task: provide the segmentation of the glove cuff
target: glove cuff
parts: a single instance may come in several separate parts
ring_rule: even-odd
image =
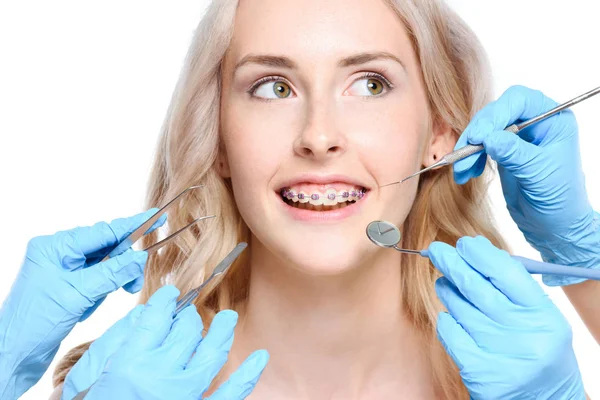
[[[551,263],[575,267],[600,269],[600,215],[595,211],[590,223],[585,225],[581,231],[571,234],[570,238],[578,238],[575,240],[561,239],[552,241],[552,243],[536,243],[534,246],[541,254],[543,261]],[[551,275],[542,275],[543,283],[549,286],[563,286],[575,284],[587,280],[583,278],[568,277]]]

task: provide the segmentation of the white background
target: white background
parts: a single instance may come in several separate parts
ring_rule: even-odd
[[[206,0],[169,2],[108,0],[97,2],[24,0],[0,2],[0,159],[2,227],[1,231],[0,300],[6,296],[22,260],[27,242],[31,237],[77,226],[134,214],[142,210],[145,187],[158,133],[192,33],[207,4]],[[587,0],[554,1],[550,0],[451,0],[450,2],[477,33],[488,51],[494,70],[497,96],[511,84],[521,84],[542,90],[558,101],[564,101],[600,85],[598,2]],[[600,106],[600,96],[575,107],[579,123],[583,161],[590,199],[596,209],[600,211],[600,180],[596,166],[600,127],[597,117]],[[597,372],[600,350],[568,303],[560,289],[546,289],[571,322],[575,337],[574,345],[589,395],[600,398],[600,383]],[[75,329],[63,344],[56,359],[78,343],[95,338],[136,304],[136,297],[121,291],[110,296],[93,316]],[[499,226],[516,254],[539,258],[527,244],[506,211],[499,185],[496,181],[491,193]],[[49,396],[52,366],[39,384],[25,395],[23,399],[43,399]]]

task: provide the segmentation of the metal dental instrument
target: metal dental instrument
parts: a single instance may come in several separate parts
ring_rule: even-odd
[[[122,253],[129,248],[143,236],[147,233],[147,232],[165,213],[169,207],[185,194],[194,190],[205,187],[202,185],[192,186],[184,190],[160,209],[131,233],[114,246],[102,260],[105,261]],[[196,219],[187,225],[160,241],[143,250],[150,254],[158,250],[180,234],[198,222],[205,219],[214,218],[215,214],[208,216],[204,216]]]
[[[197,297],[200,292],[213,278],[224,274],[241,253],[246,249],[248,243],[241,242],[216,266],[211,276],[198,287],[190,291],[177,302],[175,311],[173,318],[182,310],[190,304]],[[91,386],[78,394],[72,400],[83,400],[91,388]]]
[[[417,172],[399,181],[380,186],[380,188],[401,183],[409,179],[419,175],[427,171],[450,165],[471,155],[480,152],[485,148],[481,145],[473,145],[469,144],[444,156],[438,161],[432,165]],[[543,120],[593,96],[600,93],[600,86],[590,91],[560,105],[538,116],[521,123],[511,125],[504,130],[516,134],[527,127]]]
[[[214,278],[218,276],[223,275],[238,257],[247,247],[247,243],[241,242],[216,266],[213,272],[208,279],[207,279],[198,287],[190,291],[179,300],[176,305],[175,314],[176,315],[183,309],[189,305],[198,295],[205,286]]]
[[[411,250],[398,247],[401,238],[401,234],[398,228],[393,224],[386,221],[373,221],[366,227],[366,233],[369,239],[375,244],[381,247],[388,248],[392,248],[402,253],[414,254],[429,258],[428,250]],[[537,261],[518,256],[512,256],[510,257],[522,263],[530,274],[549,274],[563,276],[576,277],[594,280],[600,280],[600,270],[596,270],[578,267],[572,267]]]

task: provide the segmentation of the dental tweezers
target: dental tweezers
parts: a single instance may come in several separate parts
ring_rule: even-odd
[[[178,301],[176,305],[175,314],[176,315],[193,301],[207,284],[214,278],[218,276],[223,275],[238,257],[247,247],[247,243],[241,242],[214,268],[213,272],[208,279],[205,280],[201,285],[196,288],[191,290]]]
[[[105,261],[121,254],[128,249],[149,231],[152,226],[164,215],[169,207],[187,193],[205,187],[202,185],[198,185],[189,187],[183,191],[161,208],[154,214],[131,233],[116,244],[108,253],[101,261]],[[215,214],[198,218],[188,224],[162,240],[150,246],[143,250],[150,254],[156,251],[168,243],[193,225],[202,220],[214,218]]]

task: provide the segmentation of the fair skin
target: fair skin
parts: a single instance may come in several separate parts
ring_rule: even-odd
[[[596,299],[600,298],[600,281],[586,281],[581,283],[562,287],[565,293],[592,335],[595,338],[596,342],[600,344],[600,303]]]
[[[222,69],[221,129],[223,150],[220,156],[222,177],[231,178],[239,211],[252,231],[250,300],[241,311],[232,354],[221,381],[234,371],[251,351],[266,347],[271,355],[269,365],[249,399],[426,399],[437,398],[421,343],[403,310],[399,282],[401,270],[398,253],[377,248],[365,237],[364,227],[374,219],[384,219],[402,225],[416,196],[417,180],[411,180],[400,189],[378,189],[378,185],[395,181],[434,161],[433,156],[448,153],[455,141],[446,125],[432,123],[419,66],[403,25],[383,3],[370,0],[345,0],[289,2],[278,0],[245,0],[240,3],[235,22],[235,33]],[[285,182],[307,172],[320,177],[342,174],[370,189],[367,197],[356,203],[360,210],[338,221],[299,221],[290,216],[277,193]],[[274,82],[264,82],[252,97],[247,91],[248,87],[267,76],[276,76],[290,88],[290,96],[267,101],[260,96],[275,96]],[[392,91],[379,79],[383,92],[377,96],[369,92],[368,80],[363,73],[381,74],[395,86]],[[345,184],[338,176],[336,183]]]
[[[243,0],[238,8],[233,39],[222,67],[221,132],[223,148],[220,157],[222,175],[231,179],[238,209],[251,231],[251,274],[249,301],[240,313],[240,321],[225,377],[255,348],[268,348],[272,359],[250,399],[397,399],[399,393],[412,399],[436,397],[423,347],[402,308],[399,280],[401,271],[399,253],[374,247],[363,231],[372,220],[384,219],[401,225],[410,211],[417,189],[417,179],[403,186],[402,191],[378,188],[433,162],[433,155],[451,151],[454,141],[446,124],[433,124],[418,63],[403,25],[384,3],[364,0],[307,1]],[[296,179],[293,187],[324,193],[326,185],[369,188],[367,195],[350,207],[354,210],[341,218],[319,219],[315,215],[297,219],[280,197],[280,190]],[[270,83],[258,80],[276,76]]]

